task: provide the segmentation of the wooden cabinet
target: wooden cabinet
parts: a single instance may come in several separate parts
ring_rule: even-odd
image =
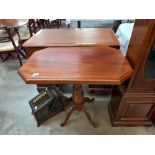
[[[111,101],[109,105],[109,111],[112,123],[115,126],[121,125],[134,126],[141,125],[148,126],[152,125],[152,120],[155,120],[155,20],[135,20],[135,24],[129,45],[128,51],[126,56],[131,64],[134,70],[132,77],[121,86],[113,86]]]

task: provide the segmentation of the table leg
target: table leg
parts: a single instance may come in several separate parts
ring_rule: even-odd
[[[3,61],[4,60],[2,55],[0,53],[0,57]]]
[[[90,114],[85,108],[84,106],[82,109],[82,110],[85,114],[87,118],[91,124],[92,126],[97,127],[97,125],[92,119]]]
[[[85,114],[87,118],[93,127],[96,127],[97,126],[95,122],[92,119],[90,115],[86,110],[84,106],[85,103],[88,102],[92,102],[95,100],[93,99],[89,99],[88,97],[84,97],[84,93],[81,85],[80,84],[77,84],[73,85],[73,93],[72,98],[74,106],[73,104],[73,106],[66,115],[66,117],[64,121],[60,124],[62,127],[66,124],[71,115],[75,110],[79,111],[83,111]]]

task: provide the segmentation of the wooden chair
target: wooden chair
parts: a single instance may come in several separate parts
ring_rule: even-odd
[[[37,31],[39,31],[39,28],[35,19],[29,19],[28,26],[31,38]]]
[[[56,28],[54,27],[59,28],[60,27],[62,23],[61,24],[62,19],[36,19],[35,21],[37,25],[38,28],[41,29],[45,29]]]
[[[39,29],[39,28],[36,21],[33,19],[29,19],[29,21],[27,25],[22,25],[24,26],[19,27],[18,31],[19,33],[20,43],[21,45],[27,40],[35,34]]]
[[[22,50],[26,53],[26,49],[21,45],[36,33],[36,32],[40,30],[40,29],[36,20],[34,19],[29,19],[29,21],[27,25],[22,25],[24,26],[19,27],[18,31],[19,33],[18,32],[19,36],[19,43]],[[26,55],[23,57],[26,58]]]
[[[22,54],[20,47],[19,41],[19,37],[18,30],[15,28],[11,28],[9,29],[5,27],[1,27],[3,28],[0,28],[0,57],[2,60],[3,61],[7,60],[10,57],[8,56],[12,56],[11,54],[12,52],[16,52],[18,58],[21,66],[22,64],[21,55],[24,56],[24,54]],[[7,53],[8,54],[6,58],[2,57],[4,56],[2,55]]]
[[[65,19],[56,19],[54,20],[49,20],[51,24],[51,28],[56,28],[54,27],[59,28],[62,26],[62,21]]]
[[[39,29],[45,29],[52,28],[51,25],[51,21],[48,19],[37,19],[35,20],[37,25]]]

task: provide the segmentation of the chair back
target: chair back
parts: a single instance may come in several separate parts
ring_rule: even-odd
[[[9,29],[6,27],[1,27],[0,30],[0,43],[10,42],[11,41],[16,50],[16,45],[13,38],[15,35],[18,35],[19,39],[20,37],[18,31],[18,29],[14,28],[11,29],[10,27]]]
[[[20,48],[20,45],[16,43],[15,42],[14,37],[18,36],[18,39],[20,39],[19,32],[18,34],[18,29],[16,28],[8,28],[5,26],[0,28],[0,34],[1,32],[0,37],[0,44],[3,43],[11,42],[13,46],[15,51],[16,51],[18,59],[19,59],[20,65],[22,65],[22,63],[19,52]],[[2,47],[2,49],[5,52],[9,52],[7,48],[7,51],[6,50],[5,48],[5,51]],[[3,61],[3,58],[1,54],[0,56]],[[8,47],[8,46],[9,45],[5,46]],[[11,50],[12,52],[12,47]],[[3,48],[3,44],[2,46]]]
[[[28,26],[31,38],[33,35],[34,34],[37,32],[38,28],[36,21],[33,19],[29,19]]]

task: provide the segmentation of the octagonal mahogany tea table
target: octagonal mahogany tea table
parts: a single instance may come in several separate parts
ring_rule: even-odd
[[[61,124],[61,126],[64,126],[74,110],[83,111],[87,117],[90,123],[96,128],[96,123],[92,120],[90,114],[86,110],[84,106],[85,103],[95,101],[84,96],[84,93],[82,89],[82,84],[100,84],[120,85],[130,77],[133,71],[128,61],[119,50],[109,47],[103,46],[101,47],[72,47],[48,48],[35,52],[22,67],[18,71],[19,74],[27,84],[73,84],[73,90],[72,99],[74,104],[67,114],[65,120]]]

